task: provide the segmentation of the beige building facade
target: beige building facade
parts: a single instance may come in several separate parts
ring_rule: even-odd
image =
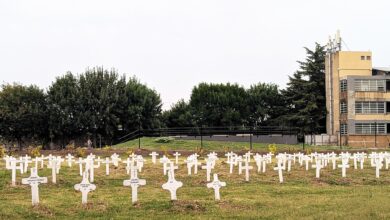
[[[325,61],[326,98],[327,116],[327,135],[337,135],[339,143],[343,145],[362,147],[389,147],[390,139],[390,68],[378,68],[372,67],[372,53],[369,51],[341,51],[341,49],[332,49],[328,51]]]

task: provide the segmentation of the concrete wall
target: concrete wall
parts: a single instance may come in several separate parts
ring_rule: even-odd
[[[297,136],[295,135],[260,135],[258,136],[252,136],[252,142],[255,143],[266,143],[285,144],[298,144]],[[203,140],[210,141],[215,141],[236,142],[249,142],[251,137],[247,136],[239,136],[227,135],[221,136],[217,135],[219,136],[203,136]],[[176,139],[189,140],[199,140],[200,142],[200,136],[195,137],[193,136],[177,136],[173,137]]]
[[[321,135],[305,135],[305,144],[321,146],[324,145],[338,145],[338,137],[337,135],[333,135],[323,134]]]

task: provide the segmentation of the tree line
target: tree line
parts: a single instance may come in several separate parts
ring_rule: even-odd
[[[3,143],[14,143],[20,148],[28,144],[65,146],[71,142],[83,145],[87,139],[91,139],[95,147],[99,141],[110,145],[120,136],[134,131],[138,129],[149,129],[167,127],[222,126],[226,127],[239,126],[281,126],[300,127],[305,132],[312,132],[317,133],[324,132],[325,126],[326,109],[325,104],[324,47],[316,43],[314,50],[305,48],[307,55],[305,60],[298,62],[300,67],[289,79],[286,89],[280,89],[276,84],[268,83],[258,83],[246,88],[237,84],[223,84],[201,83],[193,88],[189,101],[180,100],[167,111],[162,111],[162,104],[160,96],[156,91],[141,83],[136,77],[127,78],[123,75],[119,75],[115,69],[107,70],[100,67],[88,69],[83,73],[77,75],[69,72],[62,76],[55,79],[48,89],[44,90],[34,85],[27,86],[18,84],[2,84],[0,92],[0,138]]]

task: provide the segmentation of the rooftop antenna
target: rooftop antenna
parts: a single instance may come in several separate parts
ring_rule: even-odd
[[[338,29],[333,39],[330,35],[329,38],[329,40],[327,44],[329,54],[330,53],[334,53],[338,51],[341,51],[342,47],[341,46],[342,40],[340,35],[340,31]]]

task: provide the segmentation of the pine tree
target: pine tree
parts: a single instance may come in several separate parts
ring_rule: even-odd
[[[324,47],[317,43],[314,50],[312,50],[305,48],[307,55],[305,61],[297,61],[300,65],[299,70],[295,72],[293,76],[289,78],[289,82],[286,89],[282,92],[286,99],[288,111],[284,118],[284,122],[288,125],[302,128],[305,133],[320,133],[325,131],[326,117],[325,83],[325,52]]]

